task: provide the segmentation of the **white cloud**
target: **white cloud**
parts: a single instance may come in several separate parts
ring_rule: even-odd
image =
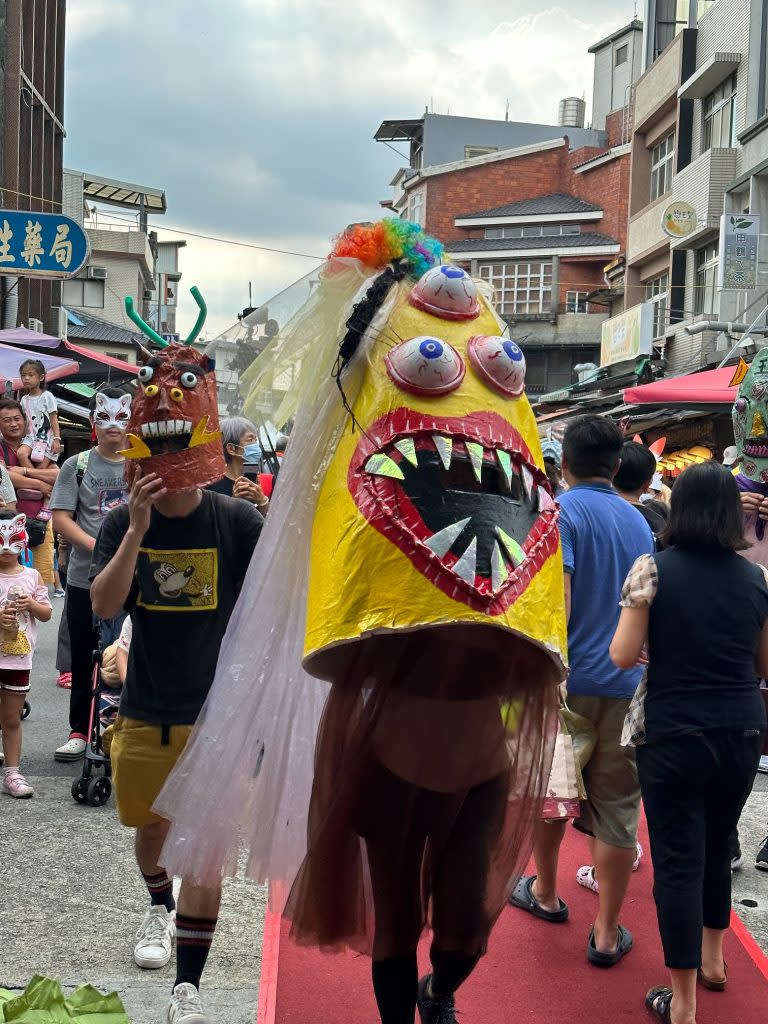
[[[133,5],[127,0],[69,0],[67,5],[66,36],[68,45],[78,44],[100,35],[107,29],[129,26],[131,20]]]

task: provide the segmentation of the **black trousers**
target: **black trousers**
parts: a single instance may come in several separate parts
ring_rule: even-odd
[[[70,642],[72,682],[70,694],[70,731],[86,737],[88,732],[93,668],[93,652],[98,642],[98,635],[94,622],[89,589],[68,585],[66,595],[66,615]]]
[[[702,928],[724,929],[729,926],[731,907],[731,879],[729,837],[736,826],[753,784],[764,737],[759,731],[713,730],[696,734],[673,737],[637,748],[637,762],[643,799],[649,830],[654,873],[654,895],[666,966],[673,969],[695,969],[701,966]]]

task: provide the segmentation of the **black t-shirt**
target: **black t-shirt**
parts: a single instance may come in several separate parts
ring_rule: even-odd
[[[201,503],[191,515],[183,518],[167,518],[153,508],[150,525],[139,551],[133,586],[125,606],[132,618],[133,634],[120,710],[124,716],[159,725],[192,724],[196,720],[213,681],[220,646],[263,524],[263,518],[252,505],[203,490]],[[127,505],[112,510],[103,522],[94,549],[90,575],[92,580],[114,556],[130,524]]]
[[[672,735],[711,729],[762,729],[766,722],[754,660],[762,629],[768,615],[768,591],[761,567],[732,552],[708,549],[682,551],[672,548],[654,555],[658,576],[658,588],[650,606],[648,639],[649,657],[645,719],[648,742]]]
[[[205,489],[211,491],[231,497],[233,496],[234,481],[227,476],[223,476],[222,478],[208,485]]]

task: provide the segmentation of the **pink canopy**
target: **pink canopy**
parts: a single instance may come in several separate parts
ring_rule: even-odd
[[[21,327],[10,329],[0,330],[0,343],[26,347],[56,349],[60,344],[60,338]]]
[[[626,404],[650,404],[664,406],[687,406],[732,405],[738,395],[738,388],[729,386],[737,368],[732,365],[711,370],[675,377],[662,379],[654,382],[625,389],[624,400]]]
[[[42,362],[46,370],[46,381],[51,382],[78,373],[80,368],[78,363],[74,360],[51,355],[44,352],[32,351],[0,343],[0,388],[5,391],[5,386],[9,381],[13,390],[19,390],[22,386],[19,376],[19,368],[22,362],[28,359],[36,359]]]

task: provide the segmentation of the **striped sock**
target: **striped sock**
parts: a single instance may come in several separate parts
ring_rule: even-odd
[[[218,919],[196,918],[176,913],[177,974],[174,986],[185,982],[190,983],[199,989],[200,979],[207,960]]]
[[[143,874],[146,885],[150,895],[152,905],[161,905],[165,906],[169,913],[174,910],[176,905],[173,893],[173,889],[172,880],[168,877],[167,872],[163,871],[155,875],[149,875]]]

